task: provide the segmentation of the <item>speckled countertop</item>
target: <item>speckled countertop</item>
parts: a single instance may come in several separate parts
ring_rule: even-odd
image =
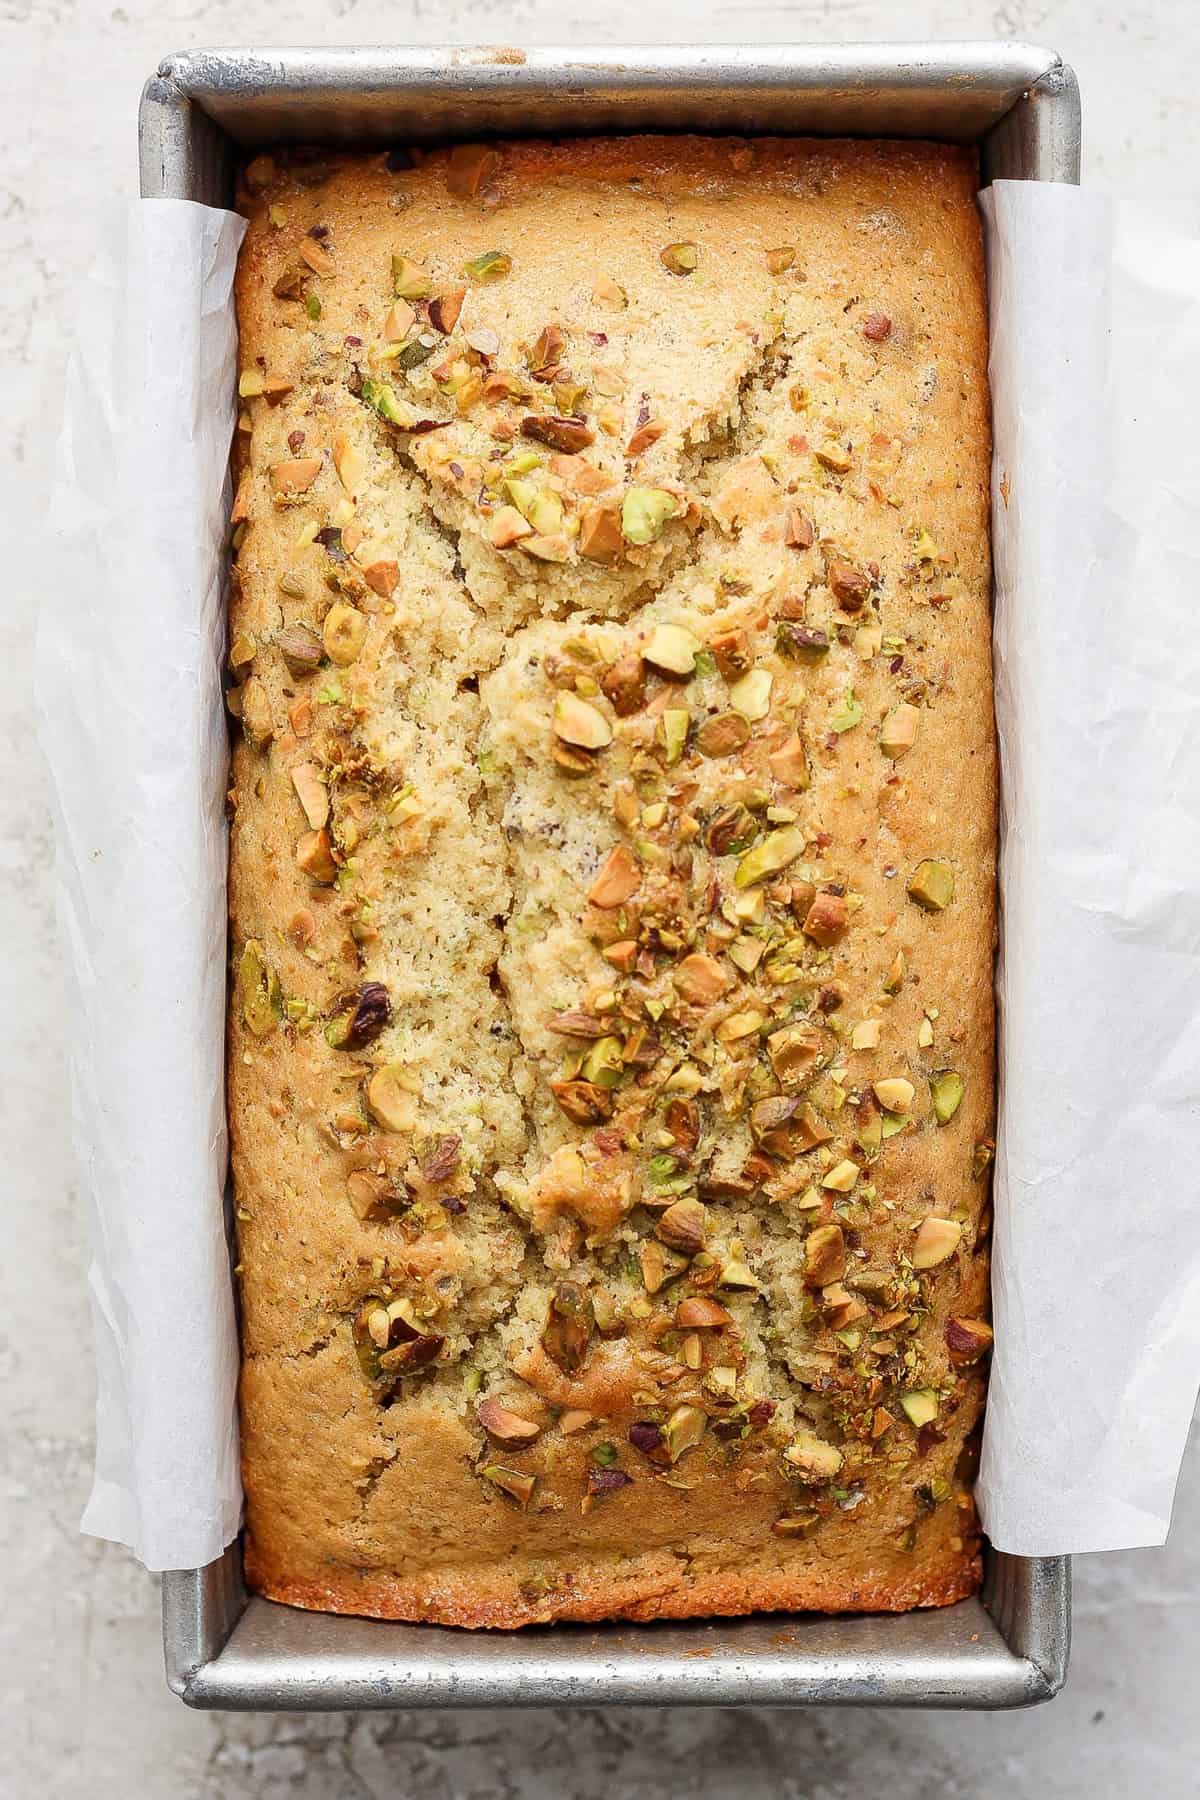
[[[0,0],[0,417],[6,583],[0,614],[0,714],[0,1140],[5,1146],[5,1236],[0,1261],[0,1716],[0,1797],[107,1800],[356,1800],[409,1793],[424,1800],[593,1800],[711,1797],[924,1800],[999,1794],[1014,1800],[1195,1796],[1200,1747],[1195,1671],[1200,1664],[1200,1455],[1186,1464],[1168,1549],[1083,1559],[1076,1564],[1075,1651],[1068,1689],[1052,1706],[1027,1714],[563,1712],[251,1717],[189,1714],[164,1688],[156,1584],[121,1551],[77,1536],[90,1467],[93,1393],[85,1288],[85,1234],[68,1149],[63,1041],[69,1029],[51,913],[51,855],[44,782],[33,740],[29,650],[36,605],[70,604],[70,595],[45,591],[42,531],[66,334],[64,305],[93,240],[98,196],[136,190],[135,118],[140,85],[165,50],[223,43],[752,41],[1017,36],[1055,46],[1075,64],[1084,90],[1085,173],[1120,194],[1171,197],[1176,215],[1200,229],[1200,114],[1193,87],[1200,56],[1200,12],[1190,0],[990,0],[557,0],[291,0],[287,7],[261,0]]]

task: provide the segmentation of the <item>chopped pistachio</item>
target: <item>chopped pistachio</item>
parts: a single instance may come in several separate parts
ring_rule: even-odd
[[[595,1086],[604,1089],[615,1087],[624,1071],[622,1039],[615,1036],[604,1036],[595,1041],[590,1047],[581,1066],[580,1072],[583,1079]]]
[[[794,262],[796,253],[795,246],[788,244],[769,249],[766,253],[766,260],[769,273],[776,275],[780,274],[791,268]]]
[[[735,886],[740,889],[748,888],[772,875],[779,873],[803,853],[806,833],[798,827],[786,826],[771,831],[757,844],[741,857],[735,875]]]
[[[366,1094],[368,1108],[379,1125],[390,1132],[411,1132],[417,1124],[419,1081],[400,1064],[388,1064],[375,1070],[368,1083]]]
[[[427,299],[431,292],[431,281],[428,272],[413,261],[401,254],[393,254],[391,261],[393,292],[395,297],[407,301]]]
[[[907,894],[917,904],[927,911],[942,911],[950,902],[954,894],[954,874],[951,865],[944,860],[926,859],[919,863],[907,885]]]
[[[936,1392],[931,1389],[919,1389],[900,1394],[900,1406],[913,1426],[918,1429],[931,1423],[938,1415],[938,1401]]]
[[[367,615],[346,604],[340,602],[331,607],[324,621],[322,637],[326,655],[338,667],[348,667],[359,657],[365,645],[369,626]]]
[[[695,667],[696,658],[702,647],[699,639],[685,627],[669,623],[656,625],[648,641],[642,647],[642,656],[654,667],[669,673],[681,676],[691,675]]]
[[[517,1502],[523,1511],[527,1508],[536,1486],[537,1477],[533,1474],[509,1469],[496,1464],[486,1464],[479,1469],[482,1476]]]
[[[621,516],[622,534],[626,541],[635,545],[646,545],[657,540],[665,523],[679,511],[679,503],[674,495],[662,489],[638,486],[632,486],[627,489],[622,503]]]
[[[879,1047],[881,1024],[878,1019],[862,1020],[854,1026],[851,1036],[851,1047],[855,1050],[873,1050]]]
[[[965,1091],[965,1084],[961,1075],[952,1070],[941,1070],[930,1076],[929,1084],[934,1111],[939,1125],[945,1125],[953,1118],[959,1107]]]
[[[903,950],[897,950],[896,954],[882,985],[885,993],[892,995],[898,993],[903,985],[906,973],[906,962]]]
[[[926,1270],[937,1266],[948,1259],[957,1250],[962,1234],[962,1227],[957,1221],[929,1214],[922,1222],[914,1237],[910,1258],[913,1268],[917,1270]]]
[[[783,1452],[784,1462],[804,1481],[815,1485],[831,1480],[842,1468],[843,1458],[839,1450],[810,1429],[801,1428]]]
[[[668,1206],[659,1219],[656,1228],[657,1235],[670,1247],[690,1256],[703,1250],[707,1219],[706,1208],[697,1200],[687,1197],[674,1202]]]
[[[843,1159],[834,1165],[822,1179],[820,1184],[824,1189],[844,1193],[851,1192],[858,1180],[860,1172],[858,1165],[849,1159]]]
[[[918,708],[906,702],[896,707],[886,716],[880,729],[879,744],[884,755],[896,761],[914,746],[920,721],[920,713]]]
[[[262,945],[255,940],[247,940],[238,969],[238,991],[243,1021],[254,1036],[264,1039],[273,1032],[282,1013],[282,1001],[278,979],[267,963]]]
[[[848,449],[835,439],[827,439],[815,452],[817,460],[825,467],[837,473],[846,473],[852,465],[852,457]]]
[[[863,715],[863,709],[854,692],[850,691],[840,699],[830,715],[829,723],[832,730],[840,735],[860,725]]]
[[[729,693],[730,703],[734,710],[752,722],[765,718],[770,710],[773,679],[770,671],[759,666],[749,670],[730,686]]]
[[[678,761],[685,746],[691,720],[689,712],[685,709],[665,709],[661,717],[667,766],[672,765]]]
[[[605,748],[612,742],[613,732],[608,719],[600,710],[567,688],[556,692],[553,719],[553,729],[556,736],[567,743],[589,751]]]
[[[628,847],[618,844],[609,854],[588,891],[588,899],[591,904],[602,909],[613,909],[622,905],[636,893],[641,884],[641,871]]]
[[[934,1034],[932,1024],[928,1018],[923,1017],[918,1028],[917,1040],[919,1048],[928,1048],[932,1046],[934,1041]]]
[[[878,1080],[873,1083],[873,1090],[881,1105],[890,1112],[901,1114],[909,1112],[915,1093],[914,1085],[904,1077],[893,1077]]]
[[[512,267],[512,258],[508,254],[498,250],[491,250],[481,254],[470,260],[464,265],[462,272],[474,282],[490,282],[501,278],[509,273]]]
[[[694,241],[680,241],[666,245],[660,252],[660,261],[667,270],[677,276],[688,276],[696,270],[699,258],[698,247]]]
[[[327,824],[330,812],[329,790],[321,776],[319,768],[311,762],[302,762],[292,767],[291,774],[292,783],[309,825],[313,830],[318,830]]]
[[[490,1437],[500,1443],[521,1447],[529,1445],[539,1436],[541,1428],[534,1422],[523,1417],[494,1399],[485,1399],[476,1405],[476,1417]]]
[[[707,1416],[700,1407],[685,1404],[678,1407],[671,1413],[663,1429],[663,1441],[670,1463],[676,1464],[687,1450],[698,1445],[707,1427]]]

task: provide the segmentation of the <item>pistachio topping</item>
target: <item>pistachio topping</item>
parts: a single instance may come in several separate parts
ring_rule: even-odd
[[[419,1082],[401,1064],[391,1063],[376,1069],[369,1079],[366,1092],[367,1104],[372,1116],[386,1131],[405,1133],[412,1132],[418,1121]]]
[[[817,1485],[833,1479],[843,1466],[843,1455],[837,1448],[810,1429],[800,1429],[784,1450],[783,1459],[789,1471],[806,1483]]]
[[[953,869],[948,862],[936,859],[925,859],[918,864],[907,885],[907,896],[926,911],[939,911],[944,909],[953,898],[955,885]]]
[[[254,940],[248,940],[244,947],[238,970],[237,990],[243,1021],[254,1036],[264,1039],[274,1032],[282,1012],[282,1003],[278,979],[267,963],[262,945]]]
[[[679,511],[679,503],[674,495],[662,489],[632,485],[626,490],[621,509],[621,529],[624,540],[636,546],[648,545],[658,539],[666,522]]]
[[[678,241],[666,245],[660,252],[660,261],[669,272],[677,276],[686,276],[695,272],[699,261],[699,252],[696,243],[689,241]]]
[[[941,1070],[931,1076],[929,1084],[933,1108],[939,1125],[945,1125],[953,1118],[961,1103],[965,1090],[965,1084],[961,1076],[954,1070]]]
[[[676,624],[665,623],[655,626],[648,641],[642,647],[642,654],[645,660],[660,671],[679,676],[688,676],[692,674],[702,646],[699,639],[687,629]]]
[[[781,872],[803,853],[805,842],[805,833],[797,827],[788,826],[773,830],[764,837],[761,842],[741,857],[735,875],[735,884],[738,889],[745,889]]]
[[[568,690],[560,690],[555,697],[553,727],[555,735],[565,742],[590,751],[604,748],[612,742],[613,732],[609,721],[599,709]]]
[[[908,753],[915,743],[920,721],[920,709],[905,701],[888,713],[881,726],[879,736],[880,749],[888,757],[897,760]]]
[[[958,1221],[930,1214],[921,1223],[913,1240],[910,1257],[913,1268],[922,1271],[937,1267],[955,1253],[961,1240],[962,1228]]]

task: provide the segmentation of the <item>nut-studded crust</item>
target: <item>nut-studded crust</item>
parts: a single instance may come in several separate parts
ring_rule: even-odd
[[[250,1585],[295,1606],[476,1627],[783,1610],[889,1611],[956,1601],[980,1579],[970,1472],[987,1343],[986,1209],[993,1118],[994,742],[991,702],[984,287],[972,154],[927,144],[641,138],[369,156],[291,152],[249,165],[238,292],[243,371],[230,656],[234,716],[229,1092],[243,1312],[242,1424]]]

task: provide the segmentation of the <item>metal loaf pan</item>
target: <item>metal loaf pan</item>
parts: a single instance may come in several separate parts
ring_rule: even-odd
[[[1019,43],[801,47],[488,50],[369,49],[199,52],[169,56],[145,87],[140,112],[141,194],[229,205],[238,158],[253,148],[292,140],[367,146],[468,137],[649,130],[921,137],[979,144],[983,185],[998,177],[1077,182],[1081,114],[1075,77],[1054,53]],[[771,1616],[655,1625],[531,1628],[515,1633],[469,1632],[306,1613],[246,1595],[237,1543],[216,1564],[163,1576],[164,1642],[168,1683],[190,1706],[237,1709],[309,1709],[628,1704],[768,1705],[859,1704],[991,1708],[1031,1705],[1054,1696],[1065,1678],[1070,1618],[1068,1559],[1027,1560],[989,1552],[982,1595],[949,1608],[890,1617]]]

